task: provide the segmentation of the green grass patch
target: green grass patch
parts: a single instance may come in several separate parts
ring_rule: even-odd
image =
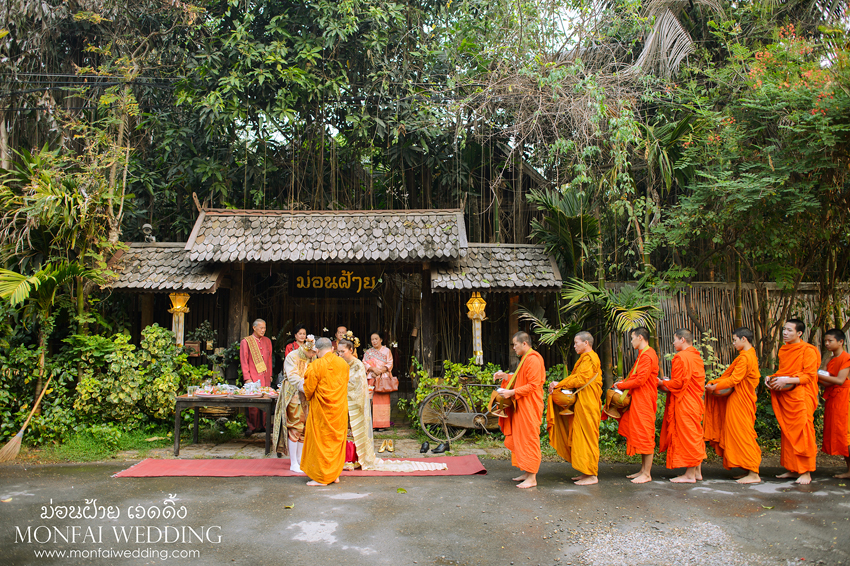
[[[90,428],[73,433],[66,440],[60,444],[45,447],[39,455],[39,459],[48,461],[71,462],[89,462],[109,459],[114,457],[118,452],[131,451],[139,451],[140,455],[145,454],[152,449],[166,447],[173,444],[173,433],[163,426],[152,429],[148,427],[144,430],[124,431],[113,429],[112,433]]]

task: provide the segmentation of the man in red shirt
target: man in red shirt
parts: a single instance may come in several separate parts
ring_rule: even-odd
[[[243,374],[243,378],[246,383],[255,382],[260,382],[261,386],[266,387],[271,386],[272,364],[272,345],[270,339],[265,337],[266,327],[266,322],[260,318],[253,322],[253,333],[241,341],[240,348],[240,361]],[[265,430],[263,418],[259,409],[255,408],[248,408],[248,423],[246,434],[248,435]]]

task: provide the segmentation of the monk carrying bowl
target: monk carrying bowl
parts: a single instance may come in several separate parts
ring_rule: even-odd
[[[631,399],[628,391],[621,391],[613,387],[606,391],[606,402],[603,411],[610,416],[616,418],[621,418],[623,412],[630,404]]]
[[[554,404],[564,409],[558,414],[564,416],[575,414],[572,409],[573,409],[577,399],[577,395],[573,389],[555,389],[551,394]]]

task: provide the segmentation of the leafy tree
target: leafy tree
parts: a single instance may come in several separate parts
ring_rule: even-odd
[[[53,331],[54,321],[52,313],[57,293],[76,277],[88,277],[94,275],[78,264],[74,263],[59,263],[55,265],[47,264],[32,275],[26,275],[0,268],[0,298],[7,299],[12,306],[24,304],[26,310],[30,311],[38,326],[38,373],[35,395],[40,395],[45,373],[45,358],[48,346],[47,342]]]

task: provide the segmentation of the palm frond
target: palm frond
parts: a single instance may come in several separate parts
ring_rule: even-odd
[[[42,283],[42,279],[37,274],[32,276],[23,275],[6,269],[0,269],[0,298],[8,299],[12,307],[26,301],[30,296],[31,292],[38,289]]]

